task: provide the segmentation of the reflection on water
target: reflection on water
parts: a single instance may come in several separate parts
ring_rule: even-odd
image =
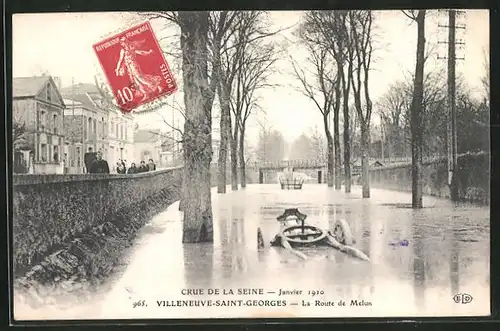
[[[414,283],[413,283],[415,299],[415,305],[420,309],[425,308],[425,293],[426,263],[423,253],[423,241],[422,235],[417,233],[413,237],[413,245],[410,247],[413,247],[413,267]]]
[[[373,189],[371,199],[358,199],[362,194],[356,186],[350,195],[328,188],[324,185],[305,185],[302,190],[281,190],[279,185],[264,185],[249,185],[246,189],[221,195],[213,192],[214,244],[181,244],[181,214],[174,205],[151,221],[166,228],[163,232],[143,237],[132,256],[125,272],[104,301],[100,301],[100,315],[85,318],[127,318],[168,317],[185,318],[210,317],[293,316],[414,316],[481,315],[489,314],[489,212],[487,208],[468,206],[455,206],[449,201],[424,197],[425,209],[415,210],[399,207],[412,199],[409,194]],[[351,227],[356,247],[370,256],[371,262],[360,261],[331,248],[303,249],[309,260],[304,261],[278,247],[270,247],[269,243],[280,227],[276,218],[286,208],[295,208],[308,215],[306,222],[327,229],[332,229],[337,219],[345,219]],[[240,297],[187,296],[180,294],[181,288],[209,289],[263,288],[267,294],[256,299],[287,299],[289,304],[283,308],[256,307],[202,308],[197,307],[141,310],[133,309],[126,303],[118,307],[115,302],[125,302],[123,287],[134,288],[136,296],[154,302],[160,295],[171,300],[202,299],[236,299]],[[291,306],[302,301],[347,301],[348,307]],[[456,305],[451,298],[455,293],[468,293],[475,298],[470,305]],[[280,289],[304,291],[300,296],[277,297]],[[366,307],[349,307],[350,300],[368,300],[373,305]],[[267,247],[257,250],[257,228],[261,229]],[[408,240],[409,246],[396,245],[402,240]],[[174,224],[164,220],[175,218]],[[310,295],[309,291],[322,294]]]

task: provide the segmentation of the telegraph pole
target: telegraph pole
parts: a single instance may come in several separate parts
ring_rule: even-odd
[[[449,163],[451,163],[451,168],[449,164],[449,174],[451,172],[451,178],[449,179],[450,193],[452,201],[458,201],[457,172],[457,143],[456,120],[456,104],[455,100],[456,94],[456,71],[455,73],[456,65],[456,40],[455,36],[456,26],[456,10],[449,10],[449,29],[448,52],[448,104],[450,119],[448,122],[448,135],[451,139],[451,146],[448,145],[448,150],[451,150],[451,157],[448,155]]]
[[[447,154],[448,184],[450,188],[451,201],[458,201],[458,189],[457,174],[458,168],[457,163],[457,135],[456,112],[456,61],[464,58],[456,58],[456,45],[465,44],[462,42],[456,42],[456,29],[465,29],[465,26],[460,26],[456,24],[457,10],[450,9],[452,10],[448,10],[448,25],[440,25],[440,27],[448,28],[448,41],[439,43],[448,43],[448,49],[447,64],[448,82],[447,80],[448,91],[447,106],[448,104],[447,121],[447,142],[446,146]]]

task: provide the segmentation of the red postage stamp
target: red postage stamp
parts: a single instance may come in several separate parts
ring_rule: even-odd
[[[99,42],[92,46],[110,85],[117,103],[122,111],[129,112],[162,96],[171,94],[177,90],[177,85],[149,22],[145,22]]]

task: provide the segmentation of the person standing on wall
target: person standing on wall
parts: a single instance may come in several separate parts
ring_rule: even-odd
[[[126,174],[126,170],[127,170],[123,163],[124,162],[117,162],[116,166],[116,170],[118,174]]]
[[[95,162],[96,158],[96,153],[94,153],[92,147],[88,147],[88,152],[84,154],[84,158],[85,170],[86,173],[90,173],[90,167],[94,160]]]
[[[149,171],[149,167],[146,164],[144,160],[143,159],[140,163],[139,169],[139,173],[147,172]]]
[[[110,172],[108,164],[106,160],[102,159],[102,152],[98,151],[96,155],[96,159],[92,162],[90,166],[89,173],[104,173],[109,174]]]
[[[147,165],[149,169],[149,171],[155,171],[156,169],[156,165],[153,160],[154,159],[149,159],[149,161]]]

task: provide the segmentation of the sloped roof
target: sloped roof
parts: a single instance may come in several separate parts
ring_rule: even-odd
[[[74,85],[63,88],[61,88],[61,94],[64,95],[79,94],[92,93],[100,93],[96,86],[94,84],[84,83],[80,83],[78,84],[74,84]]]
[[[67,106],[73,105],[74,104],[76,106],[81,106],[82,104],[82,103],[72,99],[64,98],[64,101]]]
[[[70,96],[64,95],[65,99],[73,100],[83,105],[85,108],[90,109],[96,109],[96,107],[88,95],[84,94],[76,94]],[[72,103],[67,103],[68,105]]]
[[[155,129],[157,130],[139,130],[134,133],[134,142],[139,142],[137,143],[146,142],[154,142],[158,140],[161,134],[159,129]]]
[[[14,98],[19,97],[32,97],[36,96],[45,85],[50,78],[50,76],[35,76],[31,77],[13,77],[13,87],[12,92]]]

